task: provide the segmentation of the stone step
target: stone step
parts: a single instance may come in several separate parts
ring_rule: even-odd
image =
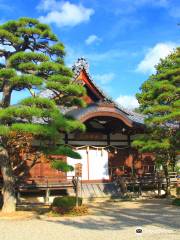
[[[120,197],[121,195],[121,193],[120,188],[113,183],[83,183],[82,186],[82,191],[80,189],[80,192],[82,192],[82,196],[84,198],[96,198],[113,197]]]

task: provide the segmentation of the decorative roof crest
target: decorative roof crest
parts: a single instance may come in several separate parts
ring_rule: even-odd
[[[83,69],[87,72],[85,73],[89,73],[89,64],[87,60],[88,59],[86,59],[83,57],[80,58],[79,57],[72,67],[72,69],[75,75],[76,78],[77,74],[78,76],[82,69],[83,71]]]
[[[121,111],[127,114],[128,114],[130,119],[137,122],[142,123],[144,122],[144,116],[143,116],[125,108],[121,106],[110,97],[100,88],[98,87],[91,76],[89,72],[89,64],[86,58],[82,57],[81,57],[77,59],[77,60],[72,67],[72,71],[74,72],[74,79],[75,81],[80,74],[83,69],[85,70],[88,76],[91,81],[99,91],[104,97],[108,103],[112,103]]]

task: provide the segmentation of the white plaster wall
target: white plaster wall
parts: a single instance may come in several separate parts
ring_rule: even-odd
[[[89,149],[89,151],[88,151],[85,149],[79,149],[75,151],[81,154],[82,159],[79,160],[70,158],[68,156],[67,160],[67,164],[72,165],[74,168],[76,163],[82,163],[82,180],[101,180],[105,179],[109,179],[108,168],[108,152],[99,148],[100,149]],[[75,176],[75,172],[74,171],[68,173],[67,176]],[[88,169],[89,171],[89,179],[88,178]]]
[[[80,163],[82,164],[82,180],[88,180],[88,170],[87,155],[87,150],[85,149],[80,149],[75,151],[77,152],[81,155],[82,159],[75,159],[68,157],[67,158],[67,163],[72,166],[75,167],[75,164]],[[67,176],[75,176],[75,171],[71,171],[73,172],[68,172]]]
[[[105,150],[98,149],[96,150],[91,149],[89,152],[89,176],[90,180],[107,179],[105,180],[109,179],[108,168],[108,152]]]

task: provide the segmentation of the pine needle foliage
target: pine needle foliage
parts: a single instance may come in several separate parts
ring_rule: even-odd
[[[81,99],[86,93],[83,87],[78,85],[72,81],[73,72],[64,64],[65,48],[63,43],[58,40],[57,36],[53,33],[48,25],[40,23],[37,19],[23,17],[17,20],[8,21],[0,26],[0,46],[0,57],[4,60],[0,67],[0,91],[2,94],[2,99],[0,102],[0,130],[1,144],[8,152],[7,144],[12,132],[19,134],[33,134],[34,138],[43,139],[54,143],[54,145],[49,147],[50,154],[57,153],[77,158],[77,153],[66,147],[56,148],[56,140],[60,141],[62,132],[70,132],[76,130],[84,131],[86,127],[78,121],[66,117],[61,111],[61,107],[80,106],[86,105]],[[28,89],[32,96],[22,100],[16,105],[11,105],[13,91],[20,91]],[[35,93],[46,89],[51,90],[54,96],[53,99],[44,98]],[[59,170],[67,170],[72,168],[63,164],[55,164]]]
[[[134,141],[133,145],[143,152],[152,152],[155,156],[157,163],[163,166],[166,170],[170,165],[174,166],[176,161],[176,155],[179,151],[180,141],[179,120],[180,122],[180,48],[176,48],[174,52],[164,59],[161,59],[159,63],[156,67],[156,73],[150,76],[147,81],[144,82],[141,87],[141,92],[137,94],[137,98],[140,104],[140,112],[145,114],[145,121],[147,128],[146,133]]]

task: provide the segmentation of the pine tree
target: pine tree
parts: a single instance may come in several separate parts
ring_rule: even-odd
[[[60,142],[62,132],[70,132],[78,129],[84,131],[84,125],[77,121],[63,115],[60,109],[73,106],[85,106],[81,97],[86,93],[82,86],[78,85],[71,80],[73,75],[72,71],[64,64],[65,49],[64,46],[53,33],[48,25],[40,23],[38,20],[29,18],[21,18],[16,21],[8,21],[0,26],[0,56],[3,61],[0,66],[0,90],[2,97],[0,104],[0,161],[1,171],[3,178],[3,206],[2,211],[9,212],[15,211],[16,198],[15,195],[15,182],[13,174],[11,154],[13,145],[9,144],[12,140],[12,135],[21,136],[29,134],[38,139],[48,140],[51,144],[48,148],[47,154],[62,154],[74,157],[79,159],[79,155],[75,153],[69,148],[65,146],[58,147],[57,140]],[[27,88],[31,94],[28,98],[21,100],[17,105],[12,105],[12,94],[14,90],[17,94]],[[44,89],[52,90],[53,95],[53,99],[44,98],[36,93]],[[59,169],[68,171],[71,167],[56,161],[53,166]]]
[[[175,165],[177,152],[180,145],[180,134],[179,130],[180,110],[180,48],[177,48],[174,52],[164,59],[161,59],[159,64],[156,67],[156,73],[150,76],[148,80],[143,83],[141,87],[141,93],[137,93],[137,98],[140,104],[140,110],[145,116],[146,129],[146,133],[141,136],[133,142],[133,145],[138,148],[142,152],[152,152],[155,157],[157,165],[162,165],[164,170],[165,175],[168,182],[168,168]]]

